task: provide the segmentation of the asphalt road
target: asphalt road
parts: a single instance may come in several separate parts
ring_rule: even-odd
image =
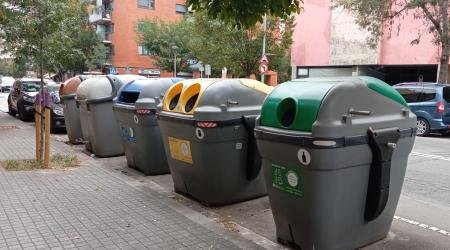
[[[388,237],[384,240],[366,247],[363,249],[423,249],[450,250],[450,135],[433,135],[426,138],[417,138],[409,162],[405,178],[401,197],[397,209],[395,218]],[[265,242],[265,246],[279,248],[270,242],[276,242],[275,229],[269,203],[267,197],[223,207],[217,208],[207,208],[172,192],[173,186],[170,175],[166,175],[151,177],[145,177],[133,170],[126,168],[126,162],[124,157],[98,159],[109,164],[113,167],[146,183],[153,189],[159,190],[162,194],[166,194],[180,203],[199,211],[206,216],[215,218],[219,217],[228,221],[234,222],[237,230],[256,241]],[[0,92],[0,112],[7,112],[6,100],[7,94]]]

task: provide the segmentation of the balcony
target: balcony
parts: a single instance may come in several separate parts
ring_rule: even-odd
[[[103,31],[97,31],[97,34],[102,38],[102,42],[106,45],[108,45],[112,44],[111,37],[111,33]]]
[[[108,25],[112,23],[111,14],[111,10],[104,10],[103,7],[100,7],[93,10],[91,15],[89,17],[89,23],[93,24]]]

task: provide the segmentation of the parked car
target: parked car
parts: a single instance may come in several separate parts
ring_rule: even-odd
[[[13,86],[8,97],[8,106],[9,114],[13,116],[18,114],[20,120],[31,120],[34,116],[35,111],[34,106],[36,96],[40,89],[40,79],[28,78],[24,78],[14,82]],[[49,92],[52,98],[51,119],[51,126],[52,130],[65,128],[63,107],[60,101],[59,94],[59,86],[52,81],[45,80],[45,87]]]
[[[12,77],[8,76],[0,76],[0,90],[1,92],[5,92],[10,91],[10,90],[12,86],[15,81],[16,80]]]
[[[401,83],[393,86],[405,99],[411,108],[411,109],[417,116],[417,136],[426,136],[431,132],[441,132],[446,133],[450,131],[450,85],[447,84],[416,82],[412,82],[410,83]]]

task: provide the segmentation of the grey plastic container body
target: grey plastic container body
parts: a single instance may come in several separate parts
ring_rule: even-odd
[[[263,158],[263,167],[278,238],[280,242],[293,244],[304,249],[356,249],[384,238],[388,234],[400,195],[409,155],[414,143],[416,117],[402,105],[371,90],[356,80],[334,86],[323,100],[318,115],[311,132],[291,131],[283,129],[261,126],[257,126],[256,133],[259,150]],[[387,203],[378,215],[368,218],[366,212],[366,203],[369,199],[368,188],[372,177],[374,152],[368,143],[369,139],[368,132],[369,126],[382,136],[384,128],[395,132],[398,128],[401,135],[393,152],[390,169],[386,168],[390,176]],[[349,109],[371,112],[369,116],[349,115]],[[301,150],[305,150],[310,157],[304,157]],[[343,120],[343,114],[348,117]]]
[[[86,140],[85,146],[87,150],[100,157],[110,157],[124,154],[124,150],[121,139],[119,127],[113,113],[113,100],[121,86],[131,81],[144,78],[146,77],[128,75],[114,76],[106,76],[108,83],[105,82],[105,78],[101,77],[85,80],[79,87],[77,91],[77,101],[80,113],[80,119],[83,136]],[[111,86],[107,88],[108,84]]]
[[[146,175],[152,175],[165,174],[169,173],[169,169],[160,130],[156,116],[156,108],[162,99],[164,94],[173,83],[178,81],[178,79],[165,78],[167,79],[157,79],[139,80],[132,84],[138,83],[144,85],[141,90],[137,101],[132,104],[130,103],[116,102],[113,107],[122,137],[122,141],[127,161],[128,166],[136,169],[142,172]],[[120,95],[123,90],[118,94]]]
[[[62,101],[64,109],[64,116],[66,127],[67,133],[70,143],[75,144],[81,144],[86,140],[83,136],[81,126],[79,109],[76,102],[76,94],[71,94],[69,95],[60,96]]]
[[[256,143],[253,136],[254,119],[260,112],[261,105],[266,94],[252,90],[242,85],[236,79],[212,84],[205,91],[201,97],[193,116],[178,114],[162,111],[159,115],[159,121],[175,191],[186,195],[208,206],[219,206],[256,198],[267,194],[261,168],[260,159],[256,149]],[[171,150],[170,140],[181,141],[180,146],[191,154],[191,162],[176,160]],[[197,122],[210,121],[216,123],[218,127],[210,128],[199,128]],[[234,104],[230,105],[230,99]]]

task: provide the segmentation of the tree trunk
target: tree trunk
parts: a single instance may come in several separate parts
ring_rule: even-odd
[[[447,83],[448,81],[448,69],[450,49],[449,42],[449,29],[448,6],[448,0],[445,0],[440,3],[440,11],[442,22],[442,27],[441,40],[440,38],[441,44],[441,54],[439,62],[439,66],[438,69],[439,69],[437,82],[442,83]]]
[[[443,44],[442,43],[441,48],[442,49],[441,54],[438,69],[439,69],[437,82],[442,83],[447,83],[448,81],[448,71],[449,59],[450,49],[448,44]]]

